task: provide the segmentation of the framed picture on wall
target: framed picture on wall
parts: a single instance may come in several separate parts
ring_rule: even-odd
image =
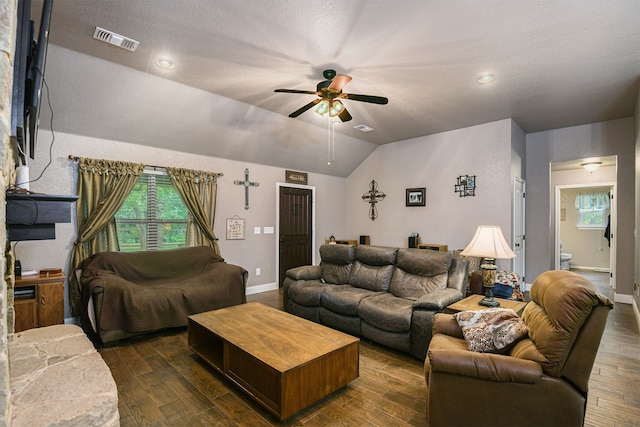
[[[226,240],[241,240],[245,239],[245,228],[246,220],[241,218],[237,215],[233,217],[226,220]]]
[[[406,188],[406,207],[422,206],[426,206],[426,187],[420,188]]]

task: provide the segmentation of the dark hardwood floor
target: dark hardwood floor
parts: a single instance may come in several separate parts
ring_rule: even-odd
[[[169,426],[258,426],[281,425],[328,426],[425,426],[425,385],[422,363],[406,355],[362,340],[360,350],[360,377],[347,386],[282,423],[192,353],[188,347],[186,329],[182,328],[124,340],[118,347],[98,349],[111,370],[118,387],[121,425],[125,427],[146,425]],[[587,408],[586,426],[640,426],[640,335],[630,305],[616,304],[609,317],[608,323],[590,380],[590,392]],[[282,295],[278,290],[248,296],[249,300],[282,309]],[[597,276],[591,279],[605,292],[609,292],[608,285]],[[512,404],[527,404],[526,396],[512,396]]]

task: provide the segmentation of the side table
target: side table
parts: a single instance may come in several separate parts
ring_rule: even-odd
[[[472,310],[480,310],[490,308],[488,307],[479,305],[478,302],[485,297],[482,295],[476,295],[474,294],[448,306],[446,310],[447,312],[452,314],[463,311]],[[522,314],[524,309],[528,302],[526,302],[496,298],[500,303],[500,308],[512,308],[520,317]]]
[[[64,284],[66,277],[64,274],[47,277],[36,275],[30,276],[17,276],[15,280],[14,297],[15,324],[14,328],[15,332],[19,332],[28,329],[47,326],[64,323]]]

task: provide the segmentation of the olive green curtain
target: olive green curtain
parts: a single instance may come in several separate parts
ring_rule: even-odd
[[[73,316],[78,316],[81,312],[81,288],[75,275],[75,271],[82,261],[91,255],[99,252],[119,250],[114,216],[125,201],[144,169],[144,164],[97,159],[78,158],[78,198],[76,206],[77,212],[78,232],[71,256],[69,270],[69,300]]]
[[[210,246],[216,254],[220,255],[217,239],[213,231],[215,216],[217,185],[217,179],[220,174],[209,172],[167,167],[167,173],[190,213],[187,225],[187,246]]]

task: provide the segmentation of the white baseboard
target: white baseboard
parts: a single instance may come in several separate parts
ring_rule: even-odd
[[[584,270],[597,272],[606,273],[610,273],[610,268],[599,267],[587,266],[582,266],[571,264],[570,265],[571,270],[575,269]]]
[[[255,286],[247,287],[246,291],[246,295],[250,295],[278,289],[278,284],[275,282],[271,283],[269,283]]]
[[[632,295],[628,294],[624,294],[614,293],[614,302],[618,302],[627,304],[631,304],[634,302],[633,297]]]

